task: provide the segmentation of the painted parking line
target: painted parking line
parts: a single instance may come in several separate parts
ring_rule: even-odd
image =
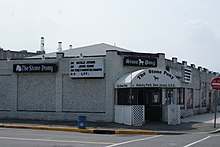
[[[82,141],[66,140],[57,140],[49,139],[51,140],[46,139],[42,139],[26,138],[21,138],[5,137],[0,137],[0,140],[8,140],[23,141],[29,141],[44,142],[48,142],[63,143],[71,143],[86,144],[105,145],[110,145],[114,143],[104,142],[94,142]]]
[[[162,136],[164,135],[156,135],[158,136],[153,136],[145,138],[138,139],[134,140],[130,140],[125,142],[118,143],[111,145],[105,147],[113,147],[122,145],[131,143],[141,141],[152,139],[157,138]]]
[[[210,138],[212,136],[208,136],[204,138],[199,140],[186,145],[183,147],[189,147],[196,144],[201,142]]]

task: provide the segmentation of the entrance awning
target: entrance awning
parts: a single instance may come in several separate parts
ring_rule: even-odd
[[[158,68],[150,68],[148,69],[143,69],[135,71],[131,73],[125,75],[118,80],[115,84],[115,88],[119,89],[120,88],[128,88],[132,87],[136,88],[147,87],[155,87],[172,88],[176,88],[180,87],[181,84],[179,80],[172,74],[169,71]]]

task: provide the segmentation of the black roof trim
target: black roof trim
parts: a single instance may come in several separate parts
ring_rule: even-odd
[[[155,54],[151,53],[144,53],[130,52],[125,52],[117,51],[118,55],[122,55],[131,56],[143,56],[147,57],[145,56],[152,57],[160,57],[158,56],[162,54],[163,55],[166,55],[163,53],[159,53]]]
[[[9,60],[13,61],[22,60],[27,60],[25,61],[30,60],[39,60],[43,58],[14,58]],[[94,56],[82,56],[87,58],[90,57],[107,57],[104,55],[98,55]],[[78,56],[66,56],[68,57],[63,57],[66,58],[81,58]],[[45,59],[56,59],[56,57],[45,57]],[[0,59],[0,61],[7,61],[7,59]]]

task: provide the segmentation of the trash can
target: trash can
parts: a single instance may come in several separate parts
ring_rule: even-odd
[[[78,128],[81,129],[86,129],[86,116],[79,116],[78,119]]]

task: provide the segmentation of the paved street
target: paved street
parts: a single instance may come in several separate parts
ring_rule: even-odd
[[[177,132],[189,133],[202,132],[210,132],[215,131],[220,128],[220,113],[217,114],[217,118],[216,122],[217,122],[216,128],[213,127],[214,117],[214,113],[206,113],[204,114],[196,115],[188,117],[181,119],[181,124],[179,125],[168,125],[167,123],[161,122],[148,122],[143,126],[131,126],[109,122],[111,123],[105,122],[87,122],[86,124],[87,128],[84,132],[93,132],[93,130],[103,130],[112,130],[116,130],[118,132],[122,132],[123,134],[123,130],[130,130],[131,134],[132,134],[133,129],[137,135],[137,130],[145,131],[145,132],[150,130],[151,131],[155,132],[155,134],[161,134],[161,132],[166,132],[170,133]],[[53,130],[59,130],[57,131],[68,130],[74,132],[82,132],[82,130],[78,130],[77,123],[77,121],[70,121],[66,122],[58,121],[49,121],[37,120],[39,121],[31,120],[0,120],[0,127],[11,128],[21,128],[38,129],[42,129],[44,126],[44,129],[48,130],[52,129]],[[58,127],[63,127],[61,128],[56,128]]]
[[[216,128],[213,127],[214,117],[214,113],[207,113],[205,114],[197,115],[181,119],[181,124],[176,126],[171,126],[164,123],[148,123],[141,127],[129,126],[112,123],[94,123],[88,122],[88,129],[82,129],[85,130],[95,129],[98,130],[102,130],[102,133],[106,133],[104,129],[109,129],[116,130],[122,133],[116,134],[96,134],[95,132],[91,133],[77,133],[77,131],[82,131],[75,126],[77,125],[70,122],[53,122],[41,121],[19,120],[1,120],[0,137],[0,147],[69,147],[83,147],[81,146],[89,147],[96,146],[105,147],[114,147],[118,146],[123,147],[131,147],[135,146],[140,147],[147,147],[145,146],[154,147],[199,147],[203,146],[208,147],[220,147],[220,115],[217,113],[217,124]],[[145,134],[149,128],[155,132],[155,135],[149,134],[145,135],[137,130],[145,131]],[[177,132],[184,132],[182,133],[176,133],[180,135],[173,135]],[[126,133],[130,130],[129,134]],[[28,128],[30,129],[23,129]]]
[[[68,132],[56,131],[34,130],[18,129],[14,129],[0,128],[0,146],[3,147],[94,147],[98,146],[103,147],[135,147],[133,146],[142,147],[192,147],[199,147],[203,146],[208,147],[219,147],[220,145],[219,141],[220,137],[220,134],[216,133],[217,134],[208,134],[200,133],[180,135],[127,135],[123,134],[117,135],[92,134]]]

